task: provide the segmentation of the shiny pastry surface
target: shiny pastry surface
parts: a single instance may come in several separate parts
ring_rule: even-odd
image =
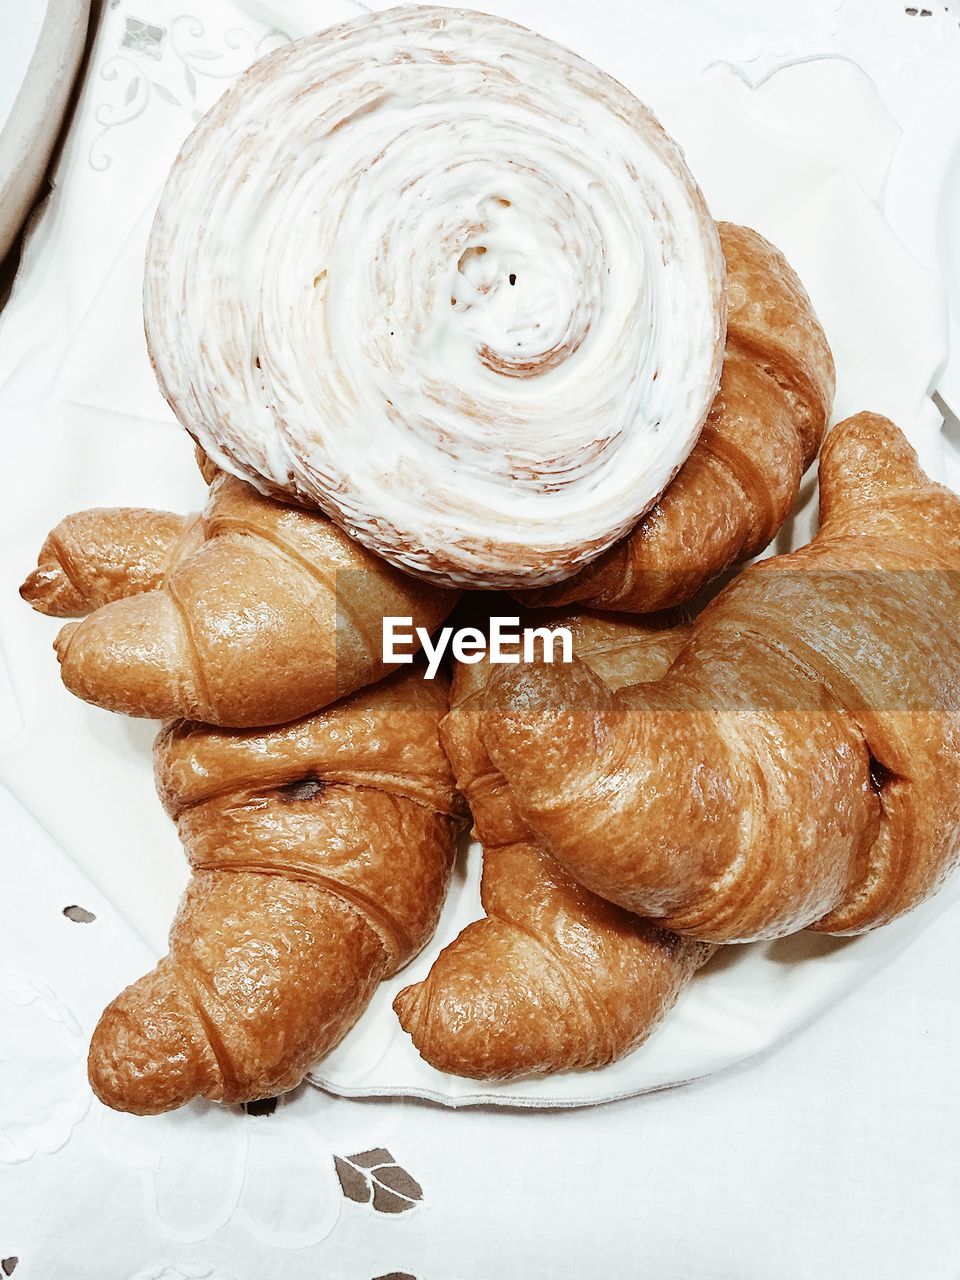
[[[247,727],[280,723],[311,712],[381,677],[389,669],[382,660],[382,618],[387,615],[408,616],[431,632],[453,607],[458,594],[413,580],[357,545],[324,515],[265,498],[251,486],[208,467],[212,482],[203,516],[192,521],[165,513],[123,509],[94,510],[69,517],[46,539],[38,568],[25,581],[20,593],[39,610],[60,615],[95,609],[83,622],[67,624],[55,641],[62,679],[72,693],[107,710],[160,719],[182,716],[222,726]]]
[[[233,1103],[274,1095],[298,1085],[309,1067],[337,1043],[363,1010],[378,983],[406,963],[433,934],[446,891],[460,819],[451,775],[437,731],[447,705],[447,685],[414,668],[294,724],[271,730],[231,732],[182,721],[166,726],[155,743],[157,790],[178,828],[193,873],[170,933],[170,955],[113,1001],[101,1017],[89,1049],[89,1076],[95,1092],[109,1107],[146,1114],[172,1109],[197,1096]]]
[[[751,566],[731,582],[696,620],[689,640],[663,680],[613,692],[584,665],[499,667],[485,695],[481,734],[492,761],[506,777],[523,818],[570,874],[602,896],[693,937],[716,942],[778,937],[809,925],[833,933],[856,933],[888,922],[928,897],[955,865],[960,843],[960,497],[926,478],[903,434],[885,418],[864,412],[833,429],[819,464],[821,528],[809,546]]]
[[[400,992],[393,1005],[421,1055],[437,1069],[477,1079],[507,1079],[605,1065],[622,1057],[649,1037],[713,947],[686,939],[610,904],[581,886],[549,856],[520,817],[503,776],[493,767],[479,734],[484,692],[495,668],[487,663],[456,668],[451,709],[442,726],[443,741],[460,789],[470,805],[476,837],[483,843],[482,904],[487,916],[467,927],[438,957],[425,980]],[[638,625],[607,617],[562,615],[551,620],[571,628],[578,657],[612,689],[662,677],[685,642],[688,626],[666,617]]]

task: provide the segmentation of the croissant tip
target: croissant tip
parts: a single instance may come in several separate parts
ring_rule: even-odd
[[[543,1058],[537,1045],[537,1037],[527,1039],[528,1027],[512,1018],[509,1005],[484,997],[464,1001],[456,968],[451,972],[441,973],[432,991],[430,978],[406,988],[395,997],[393,1007],[403,1029],[409,1036],[422,1059],[437,1071],[479,1081],[496,1081],[543,1075],[552,1069],[551,1063]]]
[[[195,447],[195,459],[203,480],[209,487],[216,478],[220,473],[220,468],[209,457],[198,443]]]
[[[31,572],[19,587],[19,596],[34,608],[41,609],[44,595],[44,574],[38,567]]]
[[[859,411],[836,424],[829,436],[830,451],[835,454],[839,451],[866,449],[875,464],[884,460],[891,451],[897,461],[906,465],[911,472],[916,468],[917,462],[916,452],[899,426],[886,416],[872,411]]]
[[[105,1009],[92,1035],[87,1060],[88,1079],[95,1096],[110,1109],[141,1115],[158,1114],[173,1110],[199,1096],[220,1097],[216,1089],[211,1090],[210,1053],[203,1041],[191,1005],[178,988],[169,959],[162,960],[157,968],[121,992]]]
[[[62,664],[65,660],[70,642],[80,624],[77,622],[71,622],[62,627],[52,644],[58,660]]]
[[[903,434],[898,426],[891,420],[885,416],[869,410],[861,410],[837,423],[833,430],[834,439],[839,440],[859,435],[884,436],[890,439],[900,439]]]
[[[20,597],[36,611],[51,616],[63,616],[74,611],[76,601],[69,599],[68,582],[60,567],[56,565],[38,565],[27,577],[19,588]]]
[[[400,991],[393,1000],[392,1007],[404,1031],[411,1035],[411,1027],[421,1003],[421,994],[425,985],[421,982],[407,986]]]
[[[177,1093],[171,1097],[166,1081],[159,1079],[156,1071],[143,1073],[121,1048],[121,1044],[111,1028],[109,1008],[95,1030],[90,1046],[87,1062],[87,1075],[92,1091],[101,1103],[113,1110],[138,1115],[153,1115],[174,1109],[191,1099],[193,1092]]]
[[[920,466],[917,454],[902,430],[888,418],[875,412],[861,411],[838,423],[830,432],[822,450],[819,474],[821,521],[835,514],[849,514],[859,509],[865,501],[871,501],[912,488],[929,488],[931,482]]]

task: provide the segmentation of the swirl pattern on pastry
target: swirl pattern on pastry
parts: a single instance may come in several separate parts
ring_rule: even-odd
[[[164,190],[148,249],[144,298],[148,342],[162,388],[178,417],[219,465],[270,493],[319,506],[358,540],[403,569],[445,582],[493,587],[543,586],[563,580],[613,544],[661,494],[695,443],[717,387],[725,332],[723,261],[715,225],[675,143],[626,88],[564,48],[507,21],[468,11],[411,7],[373,14],[289,45],[254,65],[219,101],[187,141]]]

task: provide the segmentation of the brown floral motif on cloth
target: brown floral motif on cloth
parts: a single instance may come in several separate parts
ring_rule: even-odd
[[[392,1214],[405,1212],[415,1207],[423,1198],[422,1188],[407,1171],[397,1164],[390,1152],[382,1147],[345,1157],[334,1156],[335,1169],[344,1195],[357,1203],[370,1204],[375,1211]]]

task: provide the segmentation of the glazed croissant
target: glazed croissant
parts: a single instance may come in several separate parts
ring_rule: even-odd
[[[147,252],[143,305],[147,339],[161,386],[179,420],[213,458],[260,489],[321,507],[351,535],[404,570],[457,586],[535,586],[560,581],[615,542],[659,496],[693,447],[717,389],[724,335],[723,263],[715,224],[676,144],[628,89],[568,50],[502,18],[448,7],[397,6],[306,37],[260,60],[230,87],[187,139],[162,193]]]
[[[728,312],[726,349],[719,390],[696,448],[665,493],[629,535],[575,576],[555,587],[521,594],[524,604],[536,606],[581,602],[595,608],[645,614],[683,603],[724,570],[757,554],[773,539],[794,507],[802,476],[819,449],[833,402],[836,372],[828,343],[803,286],[783,255],[756,231],[723,222],[718,226],[726,264]]]
[[[582,663],[498,668],[485,695],[481,733],[490,758],[509,783],[522,817],[567,870],[603,897],[690,936],[715,941],[771,938],[808,926],[832,933],[857,933],[890,921],[928,897],[954,866],[960,845],[960,498],[926,478],[904,436],[886,419],[862,413],[836,428],[825,445],[820,466],[821,528],[809,546],[748,568],[695,621],[691,637],[663,680],[613,692]]]
[[[361,1013],[378,983],[404,965],[433,934],[447,887],[459,818],[452,777],[439,740],[438,725],[447,707],[447,686],[414,667],[304,720],[264,732],[229,732],[181,721],[165,727],[156,743],[157,790],[177,826],[193,872],[172,928],[169,955],[110,1004],[94,1032],[88,1062],[91,1083],[100,1100],[117,1109],[142,1113],[164,1112],[198,1096],[234,1104],[294,1088],[310,1066],[335,1045]]]
[[[58,617],[81,617],[117,599],[158,589],[175,564],[190,555],[204,540],[202,519],[195,515],[180,516],[169,512],[138,508],[95,508],[68,515],[49,533],[42,546],[37,565],[21,586],[20,593],[38,612]]]
[[[430,632],[452,608],[457,594],[411,580],[353,542],[322,514],[274,502],[235,478],[208,468],[212,481],[201,518],[125,509],[87,511],[68,517],[46,538],[37,567],[20,592],[38,610],[62,616],[94,610],[83,622],[66,625],[55,642],[63,680],[72,693],[108,710],[161,719],[184,717],[222,726],[245,727],[282,723],[311,712],[381,677],[387,670],[382,661],[382,618],[386,615],[407,616]]]
[[[714,948],[688,940],[608,903],[580,886],[539,846],[519,816],[503,777],[494,769],[478,735],[484,692],[494,668],[486,663],[456,668],[451,710],[442,726],[442,739],[459,787],[470,806],[476,834],[483,844],[481,899],[487,917],[468,926],[438,957],[425,980],[398,993],[393,1006],[422,1056],[437,1069],[472,1078],[513,1078],[602,1065],[620,1059],[649,1035]],[[685,641],[686,626],[665,627],[659,619],[637,626],[615,619],[586,616],[556,619],[572,631],[577,654],[611,689],[662,676]]]

